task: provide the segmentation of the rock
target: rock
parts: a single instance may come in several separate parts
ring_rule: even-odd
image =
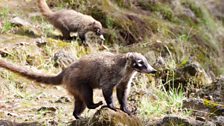
[[[12,24],[18,26],[31,26],[31,24],[23,19],[19,17],[15,17],[11,19],[10,22]]]
[[[130,116],[122,111],[120,110],[115,111],[105,107],[102,108],[95,113],[94,116],[90,119],[89,124],[91,124],[91,126],[143,126],[142,122],[138,118],[134,116]]]
[[[178,70],[184,75],[185,79],[189,79],[190,78],[186,78],[190,76],[191,77],[195,77],[196,80],[195,81],[200,84],[205,85],[210,84],[212,83],[212,79],[211,78],[200,65],[198,62],[195,62],[187,64],[182,68]]]
[[[36,45],[39,47],[41,47],[47,44],[46,38],[42,37],[37,39],[36,40]]]
[[[27,36],[34,37],[40,37],[41,35],[41,31],[38,29],[32,26],[24,26],[16,28],[12,31],[16,34],[25,35]]]
[[[224,116],[217,116],[214,122],[215,122],[217,126],[224,126]]]
[[[192,110],[196,112],[194,113],[201,116],[202,112],[204,115],[202,116],[211,115],[209,116],[216,115],[224,115],[224,105],[219,104],[212,101],[207,100],[203,99],[195,98],[189,98],[191,99],[187,99],[183,101],[183,108],[191,109]],[[198,113],[199,112],[201,113]]]
[[[23,35],[27,35],[33,37],[41,36],[41,32],[40,34],[41,31],[36,28],[34,27],[36,26],[32,26],[32,24],[25,20],[19,17],[15,17],[11,19],[10,22],[12,24],[15,26],[20,26],[14,29],[13,30],[14,33]]]
[[[172,115],[168,116],[165,116],[162,120],[159,125],[164,126],[176,125],[189,126],[194,125],[196,123],[195,120],[191,120],[186,118],[181,117]]]
[[[63,97],[60,97],[57,101],[56,99],[55,103],[70,103],[72,101],[67,97],[61,96]]]
[[[38,111],[47,111],[56,112],[57,108],[53,107],[42,107],[37,110]]]
[[[173,88],[180,89],[180,88],[187,92],[186,93],[187,95],[191,95],[189,94],[194,93],[200,88],[206,85],[208,85],[212,83],[212,79],[211,78],[200,65],[200,64],[196,62],[190,63],[192,62],[185,64],[181,65],[177,68],[173,69],[168,67],[167,69],[166,64],[162,69],[158,69],[158,71],[156,75],[159,78],[161,78],[162,83],[165,84],[164,86],[166,90],[169,90]],[[169,80],[172,82],[168,83],[167,84],[167,80]],[[159,65],[157,62],[157,66]]]
[[[7,57],[10,53],[5,49],[0,49],[0,55],[3,57]]]
[[[202,121],[205,122],[206,120],[204,117],[196,116],[196,120]]]
[[[177,115],[168,115],[166,116],[161,119],[159,119],[159,121],[152,123],[154,124],[150,124],[147,126],[216,126],[215,123],[214,123],[210,121],[200,121],[193,118],[187,117],[189,118],[183,117],[181,117]]]
[[[161,125],[173,124],[178,125],[191,125],[188,119],[179,117],[177,116],[168,116],[164,117],[161,123]]]
[[[0,120],[0,126],[41,126],[41,124],[37,122],[25,123],[18,123],[6,120]]]
[[[76,61],[77,58],[76,57],[72,52],[63,50],[59,50],[61,51],[56,52],[54,55],[53,59],[55,63],[56,68],[58,66],[62,68],[63,69],[64,69],[69,66],[69,65],[75,61]]]
[[[165,61],[163,57],[158,57],[156,61],[156,64],[163,66],[167,65],[166,64]]]
[[[224,77],[220,76],[222,77],[217,78],[213,83],[209,85],[204,87],[198,91],[196,95],[202,98],[204,98],[210,100],[214,100],[216,102],[224,104]]]

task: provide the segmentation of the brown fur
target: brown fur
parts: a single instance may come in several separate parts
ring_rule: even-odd
[[[102,34],[102,26],[100,22],[96,20],[92,17],[88,15],[83,14],[73,10],[67,10],[67,9],[54,12],[51,11],[47,4],[45,0],[38,0],[38,5],[40,9],[42,14],[46,17],[49,22],[62,32],[64,38],[67,39],[71,39],[70,33],[73,32],[77,32],[79,37],[83,43],[87,39],[85,38],[85,34],[89,31],[95,32],[98,36],[101,36]]]
[[[69,93],[73,95],[75,99],[75,108],[73,114],[77,119],[79,116],[87,106],[90,109],[94,109],[99,106],[102,105],[102,101],[95,103],[93,101],[93,89],[97,88],[101,88],[108,107],[115,110],[112,99],[113,88],[116,87],[118,100],[121,106],[121,110],[129,114],[130,114],[126,106],[128,91],[132,77],[135,75],[136,71],[144,73],[153,73],[156,71],[148,63],[144,56],[138,53],[116,54],[106,52],[102,52],[104,53],[93,54],[86,56],[75,62],[67,68],[65,69],[59,74],[55,76],[50,76],[38,73],[32,72],[28,69],[23,68],[19,66],[11,64],[0,59],[0,67],[2,67],[19,74],[30,79],[35,80],[39,82],[56,85],[60,84],[64,84]]]

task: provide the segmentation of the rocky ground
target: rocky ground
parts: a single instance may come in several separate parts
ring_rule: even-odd
[[[129,107],[132,111],[134,115],[130,116],[118,110],[116,112],[106,108],[99,108],[95,110],[86,110],[83,114],[84,119],[76,120],[72,117],[73,104],[74,99],[65,91],[63,87],[53,87],[44,85],[30,81],[0,68],[0,125],[7,126],[30,126],[49,125],[54,126],[58,125],[85,126],[103,126],[108,125],[115,126],[119,125],[136,126],[174,126],[172,125],[197,126],[205,125],[212,126],[224,126],[224,69],[223,64],[224,26],[223,5],[224,1],[220,0],[197,1],[175,0],[148,0],[144,1],[136,0],[107,0],[103,1],[69,0],[66,2],[58,0],[48,0],[49,5],[55,10],[66,7],[75,9],[84,13],[90,14],[102,22],[106,32],[105,34],[106,40],[105,44],[110,52],[122,52],[135,51],[143,53],[149,61],[159,72],[155,75],[139,75],[133,81],[129,99]],[[0,52],[1,58],[19,65],[24,66],[36,71],[37,69],[45,73],[52,74],[56,74],[70,64],[84,55],[91,53],[102,51],[98,44],[99,40],[92,33],[88,34],[89,47],[85,47],[81,45],[79,39],[68,41],[59,40],[60,33],[56,30],[41,16],[35,0],[0,0]],[[98,101],[103,99],[101,91],[98,90],[94,92],[94,101]]]

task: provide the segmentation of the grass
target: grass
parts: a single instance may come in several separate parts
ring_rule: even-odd
[[[107,44],[112,45],[112,49],[121,52],[124,47],[128,49],[122,52],[133,51],[141,52],[146,55],[149,51],[155,52],[155,57],[160,56],[166,58],[166,67],[169,71],[164,84],[155,81],[152,75],[139,77],[134,84],[131,90],[138,93],[146,92],[140,95],[135,95],[133,99],[137,101],[138,111],[137,116],[146,121],[168,114],[178,114],[188,116],[192,113],[182,109],[182,102],[186,97],[182,87],[173,88],[175,77],[175,69],[186,65],[191,58],[205,65],[207,70],[214,69],[215,64],[222,64],[218,62],[211,61],[211,58],[218,56],[213,54],[220,51],[217,45],[220,45],[217,35],[217,27],[222,28],[211,15],[203,6],[199,6],[192,1],[183,0],[181,6],[189,7],[199,20],[199,22],[195,22],[191,19],[185,20],[181,19],[171,8],[169,4],[159,3],[155,5],[150,3],[141,5],[146,11],[151,13],[152,15],[143,14],[134,9],[127,7],[124,0],[116,0],[112,2],[108,0],[103,1],[61,0],[48,0],[54,7],[65,8],[72,8],[78,11],[89,14],[101,22],[108,32],[107,35]],[[58,125],[65,125],[67,121],[73,120],[72,113],[73,106],[71,101],[68,103],[56,103],[54,102],[62,96],[71,98],[67,94],[63,94],[65,91],[57,87],[50,87],[41,85],[23,78],[13,73],[1,69],[0,74],[0,80],[2,80],[0,87],[0,98],[4,95],[3,102],[6,107],[4,110],[0,110],[0,118],[2,118],[19,121],[30,121],[37,120],[41,122],[45,125],[49,125],[52,120],[59,123]],[[51,38],[46,39],[47,44],[39,48],[32,43],[36,40],[28,41],[31,45],[19,46],[15,45],[15,48],[9,48],[10,55],[5,59],[22,66],[34,67],[39,70],[45,73],[54,74],[58,73],[62,69],[54,67],[54,62],[52,59],[54,53],[62,49],[67,50],[72,50],[76,57],[79,58],[87,54],[100,51],[94,45],[87,49],[82,46],[75,40],[70,43]],[[47,22],[44,18],[38,17],[34,17],[33,21],[40,26],[43,37],[48,37],[55,36],[55,28]],[[0,19],[4,19],[1,33],[7,33],[13,28],[8,19],[10,11],[6,8],[0,12]],[[50,111],[36,111],[40,108],[45,106],[56,107],[56,111],[52,116]],[[3,112],[5,110],[10,113],[24,113],[23,117],[17,117],[10,116]],[[127,42],[126,35],[133,36],[134,40],[131,46],[126,46]],[[83,115],[90,117],[94,111],[85,111]],[[26,39],[19,39],[15,36],[16,41],[27,41]],[[170,86],[170,91],[165,90],[166,85]],[[223,67],[217,67],[217,70],[224,71]],[[142,40],[136,39],[142,35]],[[15,100],[18,100],[18,104],[14,104]],[[6,41],[7,44],[14,40],[9,40],[10,42]],[[94,41],[90,43],[96,43]],[[135,6],[131,4],[130,6]]]
[[[173,114],[182,113],[183,112],[182,107],[182,103],[185,98],[183,91],[178,91],[174,89],[171,90],[167,92],[163,90],[159,89],[153,89],[153,97],[155,97],[155,100],[153,100],[149,97],[144,97],[142,100],[140,107],[141,116],[142,116],[146,119],[150,118],[152,119],[158,117],[160,117],[167,114]]]
[[[2,10],[1,8],[0,15],[0,22],[2,18],[2,21],[3,25],[0,32],[2,33],[6,33],[11,30],[13,26],[12,25],[9,21],[9,17],[8,17],[10,10],[7,8],[3,8]]]

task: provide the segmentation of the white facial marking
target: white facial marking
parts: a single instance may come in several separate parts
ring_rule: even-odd
[[[98,36],[103,40],[105,40],[105,39],[103,35]]]
[[[138,63],[138,66],[140,67],[144,66],[142,64]]]
[[[142,60],[137,60],[138,63],[142,62]]]

